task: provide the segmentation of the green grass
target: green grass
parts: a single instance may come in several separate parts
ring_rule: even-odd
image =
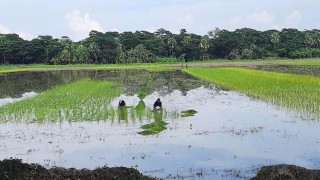
[[[106,81],[97,81],[86,79],[69,84],[56,87],[46,91],[34,97],[11,104],[0,107],[0,115],[1,121],[31,122],[57,121],[61,121],[65,120],[70,121],[84,121],[105,120],[113,116],[114,116],[114,110],[109,105],[112,98],[117,96],[120,94],[121,90],[115,83]]]
[[[150,71],[164,71],[173,70],[172,68],[165,65],[166,64],[170,64],[175,65],[185,64],[185,62],[180,62],[175,59],[171,57],[169,58],[159,58],[159,63],[145,63],[123,64],[81,64],[59,65],[49,65],[41,64],[19,65],[0,65],[0,74],[3,73],[22,71],[43,70],[66,69],[79,69],[83,68],[90,69],[146,69]],[[282,59],[270,58],[265,60],[228,60],[224,59],[212,60],[214,59],[206,60],[196,60],[187,62],[188,64],[207,63],[214,63],[218,64],[229,63],[237,63],[241,62],[245,63],[258,62],[264,64],[273,64],[296,65],[313,65],[320,66],[320,58],[308,59],[304,59],[294,60],[286,59],[287,60]]]
[[[270,72],[240,68],[190,68],[188,69],[184,69],[184,72],[216,84],[224,88],[241,92],[249,95],[249,96],[264,100],[287,108],[297,110],[308,115],[313,116],[320,117],[320,78],[318,77],[299,75]]]
[[[272,62],[274,64],[289,65],[303,65],[316,66],[320,66],[320,59],[299,59],[297,60],[280,60]]]
[[[21,71],[43,70],[67,69],[95,69],[93,70],[102,69],[146,69],[150,71],[159,71],[170,70],[173,68],[163,66],[159,64],[149,63],[138,63],[136,64],[80,64],[60,65],[47,65],[41,64],[21,65],[0,65],[0,73],[16,72]]]

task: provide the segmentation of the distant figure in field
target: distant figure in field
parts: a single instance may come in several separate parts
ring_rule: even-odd
[[[160,98],[156,98],[158,99],[156,100],[153,106],[154,110],[158,107],[161,109],[162,109],[162,101],[161,103]]]
[[[119,103],[118,107],[125,107],[126,105],[124,100],[120,100]]]

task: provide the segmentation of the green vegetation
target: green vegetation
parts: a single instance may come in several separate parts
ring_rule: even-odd
[[[68,37],[54,38],[50,35],[40,36],[31,40],[24,40],[17,34],[0,34],[0,64],[120,64],[143,63],[165,63],[188,62],[196,60],[205,61],[211,59],[228,59],[232,60],[265,59],[270,57],[299,59],[304,58],[320,58],[320,34],[318,29],[306,30],[301,31],[291,28],[285,28],[280,31],[276,30],[258,31],[254,29],[246,28],[237,29],[234,31],[216,28],[213,30],[209,31],[207,35],[198,35],[193,33],[189,33],[186,29],[181,29],[179,33],[175,34],[165,29],[161,28],[153,32],[144,31],[128,32],[99,32],[94,30],[89,33],[88,37],[78,42],[74,42]]]
[[[271,63],[274,64],[289,65],[300,65],[315,66],[320,66],[320,59],[300,59],[298,60],[281,60]]]
[[[147,96],[147,91],[144,87],[143,89],[140,89],[138,93],[138,97],[142,100],[143,99]]]
[[[318,77],[298,75],[269,72],[256,70],[252,70],[240,68],[190,68],[183,71],[192,75],[216,84],[224,88],[238,91],[249,95],[287,108],[294,109],[312,116],[320,116],[320,78]]]
[[[155,122],[141,126],[143,127],[140,128],[145,129],[137,134],[146,135],[150,135],[157,134],[163,131],[164,130],[166,130],[166,125],[169,124],[163,121],[155,121]]]
[[[190,109],[191,110],[187,110],[181,111],[181,117],[186,117],[193,116],[198,112],[196,110]]]
[[[153,111],[154,120],[156,120],[152,123],[141,126],[142,130],[143,128],[144,130],[140,132],[138,132],[138,134],[145,135],[152,135],[157,134],[167,129],[166,126],[169,123],[167,123],[162,120],[163,116],[163,111],[162,110],[158,111]]]
[[[0,74],[3,73],[23,71],[42,70],[68,69],[94,69],[98,70],[109,69],[145,69],[149,71],[164,71],[173,70],[172,65],[179,65],[182,63],[183,65],[186,63],[181,62],[171,62],[169,65],[152,63],[143,63],[121,64],[78,64],[56,65],[37,64],[23,65],[0,65]],[[230,63],[230,67],[234,63],[240,63],[238,62],[246,63],[250,64],[252,62],[259,63],[262,65],[302,65],[316,66],[320,66],[320,59],[303,59],[295,60],[271,59],[260,61],[262,60],[226,60],[221,59],[219,60],[209,60],[205,61],[195,60],[187,63],[192,66],[193,64],[210,63],[214,64],[219,67],[219,64]]]
[[[169,67],[165,67],[161,65],[157,64],[143,63],[145,64],[139,63],[135,64],[79,64],[59,65],[48,65],[42,64],[22,65],[0,65],[0,73],[16,72],[21,71],[41,70],[45,70],[66,69],[97,69],[95,70],[102,69],[146,69],[150,71],[161,71],[168,70],[172,69]]]
[[[1,121],[22,121],[33,122],[56,121],[60,121],[64,120],[71,121],[82,121],[105,120],[109,118],[114,118],[115,112],[109,104],[112,98],[118,96],[121,91],[114,82],[100,81],[95,81],[87,79],[56,87],[50,90],[44,92],[34,97],[8,105],[0,107],[0,113]]]

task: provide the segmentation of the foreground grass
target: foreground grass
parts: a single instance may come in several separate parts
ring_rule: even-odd
[[[320,117],[320,78],[318,77],[306,76],[289,74],[270,72],[240,68],[190,68],[188,69],[184,69],[184,72],[216,84],[225,88],[238,91],[249,95],[250,96],[264,100],[287,108],[294,109],[307,114],[306,115]]]
[[[115,83],[104,81],[97,81],[86,79],[69,84],[56,87],[54,89],[48,90],[34,97],[11,104],[0,107],[0,115],[1,121],[32,122],[57,121],[67,120],[70,121],[80,121],[105,120],[115,115],[115,111],[109,105],[112,98],[118,96],[122,90],[117,87]]]

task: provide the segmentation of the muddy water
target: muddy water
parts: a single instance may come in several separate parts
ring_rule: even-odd
[[[176,71],[168,72],[151,73],[144,71],[51,71],[34,74],[30,73],[19,73],[17,84],[12,80],[16,78],[15,73],[0,77],[1,91],[0,100],[14,98],[22,98],[24,93],[33,92],[38,93],[53,86],[83,78],[93,77],[97,79],[116,80],[122,83],[125,90],[121,96],[114,99],[111,103],[116,107],[119,100],[124,98],[128,106],[136,106],[140,100],[135,93],[143,86],[150,92],[143,100],[146,106],[151,108],[155,98],[160,97],[166,112],[178,112],[182,110],[193,109],[199,112],[193,116],[189,117],[163,116],[162,120],[168,123],[166,130],[156,135],[144,136],[137,134],[141,130],[140,126],[154,121],[154,119],[146,118],[138,119],[92,122],[79,122],[35,123],[29,124],[10,122],[0,123],[0,159],[12,157],[21,158],[25,162],[31,162],[38,163],[47,167],[57,166],[81,168],[93,168],[104,165],[134,167],[148,175],[170,179],[176,178],[193,179],[248,179],[255,174],[255,169],[259,166],[282,163],[293,164],[310,168],[320,168],[320,151],[319,122],[299,115],[294,112],[276,107],[269,104],[232,91],[224,91],[213,85],[208,84]],[[39,81],[29,77],[38,77]],[[46,77],[50,79],[40,81]]]

